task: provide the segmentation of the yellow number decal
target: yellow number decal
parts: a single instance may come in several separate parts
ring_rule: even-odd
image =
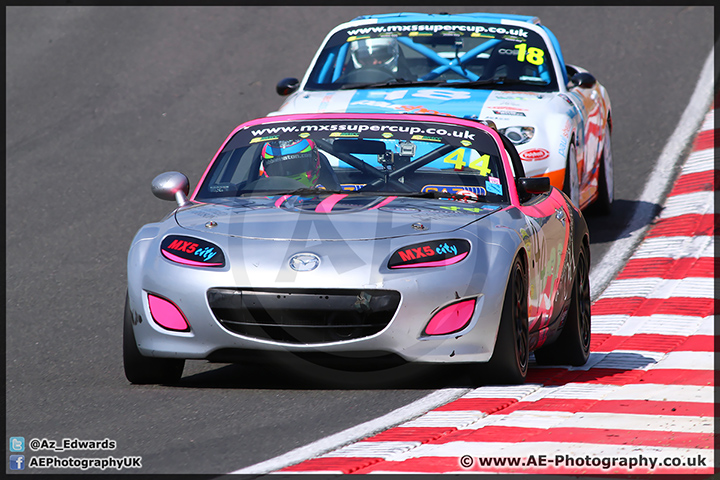
[[[464,160],[465,152],[469,149],[462,148],[458,148],[443,159],[443,163],[448,163],[453,165],[456,171],[461,171],[467,164]],[[487,176],[491,173],[491,169],[489,167],[490,155],[486,154],[476,159],[471,161],[469,165],[469,168],[476,170],[483,176]]]
[[[517,59],[520,63],[526,61],[534,65],[542,65],[544,62],[544,52],[541,48],[532,47],[528,48],[526,43],[522,43],[514,46],[514,48],[519,50]]]
[[[490,156],[487,154],[485,154],[475,160],[470,164],[470,168],[478,170],[482,176],[487,176],[491,173],[491,169],[489,168],[489,164]]]
[[[459,148],[444,158],[443,162],[446,163],[453,164],[455,170],[459,171],[463,169],[466,164],[463,159],[464,159],[464,153],[465,149]]]

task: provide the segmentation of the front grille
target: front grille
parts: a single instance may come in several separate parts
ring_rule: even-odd
[[[361,290],[347,289],[263,289],[213,288],[207,291],[209,305],[217,321],[227,330],[244,336],[290,344],[312,344],[344,341],[366,337],[380,332],[392,320],[400,301],[400,295],[397,291],[365,289]]]

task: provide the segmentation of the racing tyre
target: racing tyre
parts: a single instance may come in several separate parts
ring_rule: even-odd
[[[132,325],[132,314],[129,307],[129,300],[126,294],[125,309],[123,327],[123,359],[125,375],[128,381],[134,384],[174,384],[180,380],[184,366],[185,360],[181,359],[155,358],[142,356],[137,346]]]
[[[506,384],[523,384],[527,374],[529,359],[528,306],[527,280],[522,262],[516,259],[512,269],[506,291],[498,334],[493,354],[487,366],[487,373],[489,378],[493,383]]]
[[[570,199],[573,204],[574,205],[579,208],[579,196],[580,192],[578,171],[576,153],[576,149],[572,139],[571,139],[567,157],[564,181],[563,186],[563,191]]]
[[[539,365],[562,365],[581,366],[585,364],[589,358],[591,334],[591,302],[589,280],[589,257],[587,253],[587,247],[583,245],[579,256],[575,278],[571,295],[571,301],[565,324],[559,336],[556,341],[535,351],[535,359]]]
[[[613,162],[611,136],[610,128],[608,123],[605,128],[604,136],[605,140],[602,156],[599,168],[598,183],[598,196],[589,211],[602,215],[610,215],[612,204],[614,197]]]

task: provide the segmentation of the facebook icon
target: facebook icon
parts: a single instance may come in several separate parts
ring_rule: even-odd
[[[9,466],[10,470],[24,470],[25,466],[25,455],[10,455]]]

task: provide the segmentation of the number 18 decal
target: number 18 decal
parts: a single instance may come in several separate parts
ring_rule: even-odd
[[[527,43],[522,43],[514,46],[514,48],[519,50],[517,58],[518,62],[522,62],[526,61],[534,65],[542,65],[544,62],[544,52],[541,48],[531,47],[528,48]]]

